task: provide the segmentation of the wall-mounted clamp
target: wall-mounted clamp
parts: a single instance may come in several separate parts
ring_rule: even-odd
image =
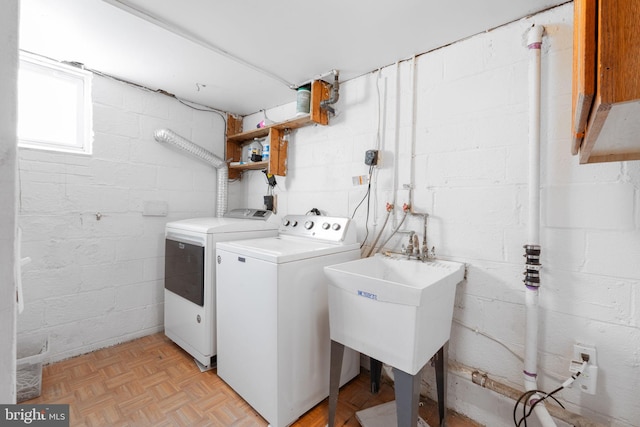
[[[523,281],[527,287],[535,288],[537,289],[540,285],[540,270],[542,266],[540,263],[540,257],[541,249],[540,245],[524,245],[525,252],[524,256],[526,259],[525,267],[526,269],[524,273],[525,277]]]

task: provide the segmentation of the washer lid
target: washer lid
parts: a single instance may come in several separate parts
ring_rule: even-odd
[[[329,242],[318,241],[310,239],[285,236],[272,237],[222,242],[217,243],[217,248],[243,256],[249,257],[280,264],[290,262],[319,257],[332,254],[355,250],[359,251],[360,243],[346,244],[337,244]]]

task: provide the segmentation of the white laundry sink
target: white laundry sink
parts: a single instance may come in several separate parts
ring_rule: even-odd
[[[456,285],[464,279],[464,264],[446,261],[432,260],[424,262],[400,256],[387,256],[378,254],[372,257],[324,267],[325,273],[330,280],[329,293],[330,335],[331,339],[412,375],[416,374],[449,339],[451,326]]]

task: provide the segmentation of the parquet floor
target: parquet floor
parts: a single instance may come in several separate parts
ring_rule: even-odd
[[[215,374],[215,370],[201,373],[189,355],[159,332],[153,335],[46,366],[43,370],[41,397],[23,403],[70,404],[70,425],[74,427],[109,426],[135,427],[142,426],[166,426],[265,427],[268,423]],[[383,383],[379,394],[373,396],[369,391],[369,378],[366,372],[340,389],[336,426],[359,426],[354,412],[394,399],[391,384]],[[325,427],[327,418],[327,401],[325,400],[294,423],[293,427]],[[419,414],[433,427],[438,425],[436,404],[427,400]],[[447,422],[449,427],[478,427],[479,425],[449,410]]]

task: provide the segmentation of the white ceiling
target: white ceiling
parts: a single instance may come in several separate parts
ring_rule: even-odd
[[[21,0],[20,48],[59,60],[84,63],[86,67],[155,89],[167,91],[183,99],[222,110],[245,115],[295,100],[295,91],[288,86],[302,83],[334,69],[339,70],[341,82],[385,66],[566,2],[568,0],[325,0],[319,3],[299,0]]]

